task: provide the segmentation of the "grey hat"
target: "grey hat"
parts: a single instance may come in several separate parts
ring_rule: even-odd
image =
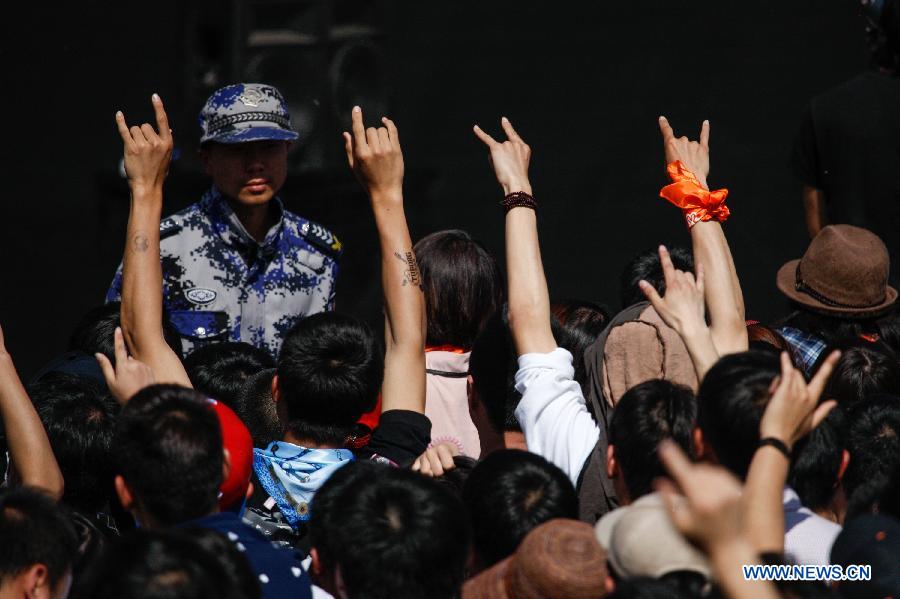
[[[292,141],[297,139],[298,135],[292,128],[290,117],[285,100],[279,91],[271,85],[252,83],[241,83],[227,86],[219,89],[210,96],[200,113],[199,120],[202,131],[201,144],[212,141],[220,143],[231,144],[265,140],[279,140]]]

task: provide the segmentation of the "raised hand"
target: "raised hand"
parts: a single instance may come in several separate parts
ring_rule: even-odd
[[[782,372],[775,391],[768,404],[760,422],[760,438],[773,437],[782,441],[790,448],[824,420],[837,403],[833,400],[818,403],[827,381],[840,357],[840,351],[834,351],[829,355],[808,385],[799,370],[793,367],[787,353],[783,352],[781,356]]]
[[[665,294],[662,298],[651,284],[643,280],[639,282],[639,287],[667,325],[684,337],[706,328],[704,296],[704,271],[698,263],[696,279],[694,274],[676,269],[665,246],[659,246],[659,255],[666,286]]]
[[[419,457],[415,461],[411,467],[411,471],[416,471],[427,477],[441,477],[447,472],[454,469],[456,466],[453,457],[459,455],[459,450],[456,445],[449,443],[440,443],[440,444],[430,447]]]
[[[676,138],[673,130],[666,117],[662,116],[659,119],[659,125],[662,135],[665,153],[665,159],[667,164],[678,160],[695,175],[703,187],[708,189],[707,180],[710,168],[709,147],[710,124],[708,120],[704,120],[699,135],[699,141],[692,141],[686,136]]]
[[[488,146],[490,152],[489,159],[498,181],[506,194],[518,192],[532,193],[528,172],[531,154],[530,148],[519,135],[506,117],[501,117],[501,125],[507,137],[507,141],[501,143],[482,130],[478,125],[473,126],[476,136]]]
[[[132,190],[139,189],[160,189],[168,172],[173,146],[172,134],[162,101],[157,94],[153,94],[152,99],[157,128],[147,123],[129,127],[121,110],[115,114],[119,132],[124,144],[124,167]]]
[[[723,468],[706,464],[693,464],[680,448],[668,439],[660,444],[658,451],[659,457],[672,480],[662,479],[656,483],[657,490],[661,493],[673,524],[683,535],[699,544],[709,552],[740,537],[742,533],[741,518],[741,483]]]
[[[114,398],[123,406],[136,393],[145,387],[155,383],[155,377],[150,367],[128,354],[121,328],[117,327],[114,333],[114,343],[116,363],[114,367],[103,353],[96,353],[95,357],[99,364],[109,389]]]
[[[390,119],[382,116],[383,127],[365,129],[361,107],[355,106],[351,112],[352,126],[352,133],[344,132],[345,149],[350,167],[374,202],[389,199],[396,200],[401,192],[404,173],[404,165],[397,127]]]

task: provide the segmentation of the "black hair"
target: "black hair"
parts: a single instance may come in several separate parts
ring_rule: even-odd
[[[95,353],[102,353],[109,359],[111,363],[115,365],[114,334],[115,328],[121,326],[120,316],[121,302],[111,302],[93,308],[86,313],[77,324],[70,337],[68,350],[81,351],[92,357]],[[182,357],[182,347],[180,335],[164,311],[163,318],[163,332],[166,343],[173,349],[177,356]]]
[[[445,230],[430,234],[418,241],[413,248],[422,277],[427,319],[427,332],[426,343],[431,346],[452,345],[466,350],[470,349],[486,320],[499,308],[503,301],[503,284],[500,270],[494,257],[464,230]]]
[[[870,52],[870,60],[872,68],[884,69],[895,75],[900,69],[900,7],[895,0],[886,0],[883,4],[883,8],[880,15],[870,17],[867,21],[866,33]]]
[[[521,427],[515,416],[515,409],[522,397],[515,388],[515,375],[518,369],[517,354],[509,326],[508,305],[504,306],[489,318],[475,342],[470,355],[469,372],[473,379],[473,385],[486,411],[489,421],[496,432],[521,432]],[[559,346],[575,353],[572,338],[555,317],[551,315],[551,327],[554,338]],[[584,362],[576,357],[575,362]]]
[[[823,396],[829,399],[834,399],[844,406],[848,406],[874,394],[883,393],[900,395],[900,360],[886,345],[860,340],[838,344],[837,348],[843,352],[826,385]],[[828,351],[823,351],[816,367],[831,353],[830,347]]]
[[[357,599],[382,598],[456,598],[464,579],[470,544],[470,532],[464,506],[452,492],[432,480],[410,471],[393,468],[371,461],[359,460],[341,468],[325,482],[313,499],[309,524],[310,541],[326,571],[333,572],[339,567],[348,595]]]
[[[847,415],[848,428],[847,439],[847,448],[850,454],[850,460],[843,479],[843,484],[848,497],[852,497],[858,488],[868,484],[885,486],[889,476],[900,461],[900,397],[891,395],[876,395],[850,406]]]
[[[478,460],[468,456],[458,455],[453,458],[455,467],[451,470],[445,472],[443,476],[434,478],[438,483],[452,490],[457,496],[462,497],[462,491],[466,481],[473,470],[478,465]]]
[[[900,461],[897,462],[888,478],[879,499],[879,508],[881,513],[887,514],[899,520],[900,520]]]
[[[260,582],[249,561],[246,552],[238,549],[236,545],[223,534],[215,530],[194,525],[178,529],[188,536],[221,564],[228,586],[238,589],[241,597],[261,597],[262,593]]]
[[[713,449],[720,464],[741,478],[745,477],[759,440],[759,424],[770,397],[768,390],[773,379],[781,373],[779,357],[768,352],[748,351],[724,356],[708,371],[699,387],[697,421],[705,439]]]
[[[196,541],[183,531],[177,530],[161,531],[137,530],[109,546],[97,568],[92,571],[90,596],[94,599],[110,599],[122,597],[138,599],[256,599],[262,596],[258,588],[255,593],[248,594],[244,586],[234,584],[235,574],[228,571],[231,560],[212,553],[203,542]]]
[[[321,444],[342,444],[361,416],[375,407],[383,376],[383,355],[369,327],[356,318],[331,312],[312,315],[299,321],[288,333],[283,342],[277,365],[278,386],[281,395],[278,408],[285,428],[298,438]]]
[[[237,396],[233,409],[239,418],[244,422],[252,436],[254,447],[265,448],[273,441],[282,439],[284,431],[278,416],[271,389],[272,381],[276,373],[275,368],[261,371],[248,377]]]
[[[846,419],[840,406],[832,410],[826,418],[805,438],[798,443],[793,453],[794,458],[791,465],[788,483],[797,493],[803,506],[813,510],[823,510],[829,507],[837,489],[840,469],[842,463],[846,432]]]
[[[202,346],[190,353],[184,360],[184,367],[195,389],[233,408],[243,385],[249,377],[263,370],[275,368],[275,362],[269,353],[248,343],[242,342],[221,342]]]
[[[40,381],[30,385],[28,391],[47,435],[65,481],[63,501],[73,508],[89,515],[102,511],[113,496],[113,479],[111,445],[116,418],[120,407],[104,388],[91,379],[58,372],[49,372]]]
[[[604,307],[592,302],[568,299],[553,303],[551,307],[552,314],[558,321],[567,338],[567,348],[573,355],[573,365],[575,369],[575,379],[584,389],[587,377],[584,356],[585,351],[594,343],[605,328],[609,321],[609,314]]]
[[[663,439],[669,438],[681,447],[689,456],[694,457],[692,434],[695,426],[697,407],[693,392],[687,387],[656,378],[634,386],[623,395],[613,411],[609,427],[609,443],[615,447],[615,455],[632,501],[652,492],[652,480],[666,475],[657,455],[657,447]]]
[[[519,450],[507,449],[493,452],[481,461],[470,474],[463,488],[463,499],[466,504],[474,533],[474,551],[482,566],[487,568],[512,554],[527,533],[540,524],[554,518],[578,519],[578,499],[571,481],[559,468],[537,454]]]
[[[620,299],[622,309],[646,300],[646,297],[638,285],[639,281],[644,280],[651,284],[662,297],[665,293],[665,280],[660,260],[658,246],[640,252],[629,261],[620,277]],[[680,246],[667,246],[675,268],[687,272],[694,272],[694,261],[692,252],[688,249]]]
[[[121,412],[116,427],[113,446],[117,473],[122,476],[141,506],[163,526],[170,526],[207,515],[214,510],[223,475],[223,441],[218,419],[205,397],[193,390],[175,385],[151,385],[136,393]]]
[[[78,537],[66,513],[47,495],[38,489],[22,486],[12,488],[0,489],[0,575],[0,584],[10,577],[15,577],[36,564],[42,564],[46,567],[48,580],[51,588],[55,587],[71,569],[78,553]]]

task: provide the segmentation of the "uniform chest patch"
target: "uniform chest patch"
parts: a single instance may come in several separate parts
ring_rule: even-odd
[[[211,289],[196,287],[185,291],[186,298],[192,303],[196,305],[206,305],[214,301],[217,297],[217,293]]]

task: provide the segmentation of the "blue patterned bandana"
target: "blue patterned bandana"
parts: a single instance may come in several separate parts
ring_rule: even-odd
[[[265,449],[254,449],[254,471],[262,487],[277,504],[282,514],[292,526],[296,527],[299,522],[309,520],[309,505],[315,493],[334,472],[354,459],[353,453],[346,449],[309,449],[281,441],[274,441]]]

